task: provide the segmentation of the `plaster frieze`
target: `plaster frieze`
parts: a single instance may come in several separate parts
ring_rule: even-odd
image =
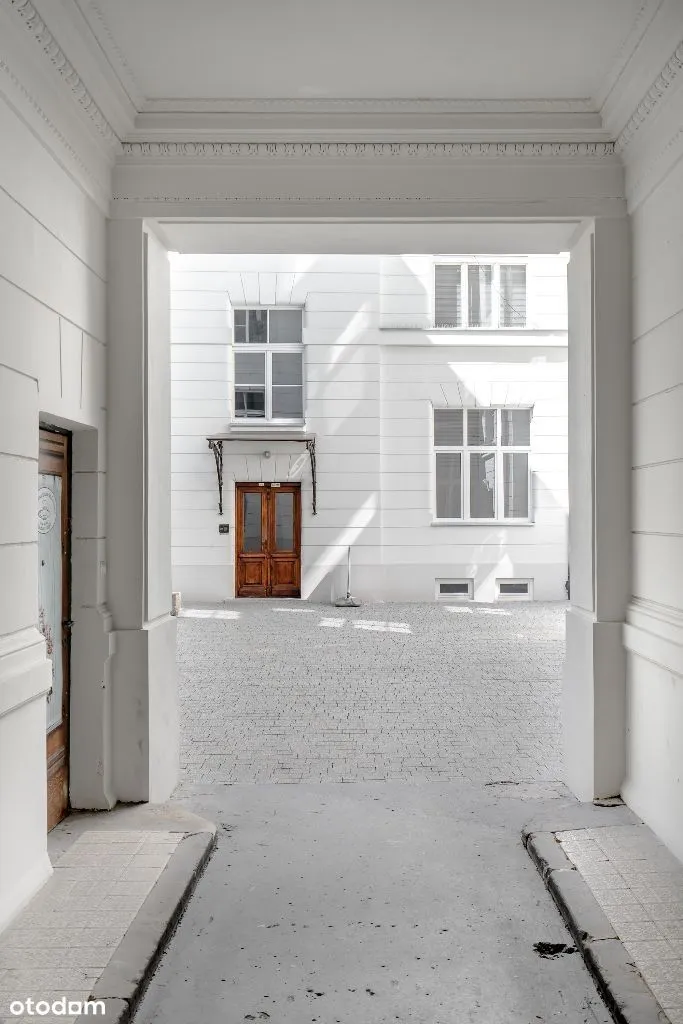
[[[542,157],[580,159],[599,159],[615,155],[614,142],[479,142],[455,143],[451,142],[429,143],[425,142],[377,143],[295,143],[291,142],[271,143],[237,142],[123,142],[122,156],[131,160],[209,160],[221,158],[271,160],[294,159],[361,159],[365,160],[386,159],[432,159],[485,158],[489,159]]]
[[[99,107],[75,68],[69,60],[46,24],[30,0],[3,0],[6,4],[18,14],[26,28],[39,45],[69,89],[73,97],[92,123],[96,131],[112,150],[118,149],[119,139],[111,125]]]
[[[589,98],[563,99],[536,98],[532,99],[453,99],[445,98],[423,99],[401,98],[245,98],[191,99],[145,99],[140,113],[156,113],[179,114],[183,113],[260,114],[300,114],[313,115],[336,114],[400,114],[413,113],[422,115],[475,114],[593,114],[597,112],[594,102]]]

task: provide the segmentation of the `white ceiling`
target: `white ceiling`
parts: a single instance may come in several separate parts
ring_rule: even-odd
[[[342,0],[250,0],[240,3],[215,0],[75,0],[127,91],[147,100],[334,99],[573,99],[597,97],[623,55],[648,4],[639,0]]]

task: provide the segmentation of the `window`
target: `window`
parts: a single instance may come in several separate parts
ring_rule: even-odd
[[[532,592],[533,580],[529,579],[518,579],[514,580],[510,579],[499,579],[496,581],[497,585],[498,598],[511,599],[531,599],[533,596]]]
[[[455,263],[435,265],[435,308],[434,323],[436,328],[523,328],[527,326],[527,302],[526,265],[522,263],[506,264]]]
[[[529,457],[531,437],[531,408],[483,408],[453,409],[434,409],[433,416],[435,457],[436,520],[486,521],[497,520],[530,520],[530,492]]]
[[[469,579],[437,579],[437,599],[460,599],[473,600],[473,581],[470,577]]]
[[[262,420],[268,422],[300,422],[303,418],[303,376],[302,309],[252,308],[233,310],[234,371],[234,415],[236,419]]]

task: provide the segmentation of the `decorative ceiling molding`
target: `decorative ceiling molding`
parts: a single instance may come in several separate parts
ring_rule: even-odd
[[[617,86],[651,24],[662,5],[663,0],[644,0],[636,15],[631,29],[615,58],[595,97],[595,108],[602,110]]]
[[[683,69],[683,41],[681,41],[672,55],[645,95],[636,108],[616,140],[616,152],[623,152],[629,145],[639,130],[658,108]]]
[[[105,54],[114,73],[131,103],[139,112],[142,108],[145,101],[143,92],[139,85],[98,4],[93,0],[75,0],[76,5]]]
[[[119,140],[114,130],[88,90],[74,66],[70,62],[46,24],[30,0],[5,0],[9,7],[15,11],[22,20],[25,26],[46,55],[71,92],[73,97],[91,121],[100,136],[113,151],[119,148]]]
[[[347,159],[408,158],[412,159],[465,158],[525,158],[540,157],[582,159],[599,159],[615,155],[614,142],[506,142],[374,143],[303,143],[205,142],[123,142],[122,153],[125,158],[148,160],[207,160],[219,158],[294,159]]]

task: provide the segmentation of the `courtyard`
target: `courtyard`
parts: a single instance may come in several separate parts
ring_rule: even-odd
[[[478,783],[560,780],[559,707],[566,605],[513,602],[494,606],[470,604],[375,604],[347,610],[293,601],[241,601],[215,608],[187,609],[179,620],[178,644],[181,696],[181,792],[192,786],[251,783],[465,780]]]

